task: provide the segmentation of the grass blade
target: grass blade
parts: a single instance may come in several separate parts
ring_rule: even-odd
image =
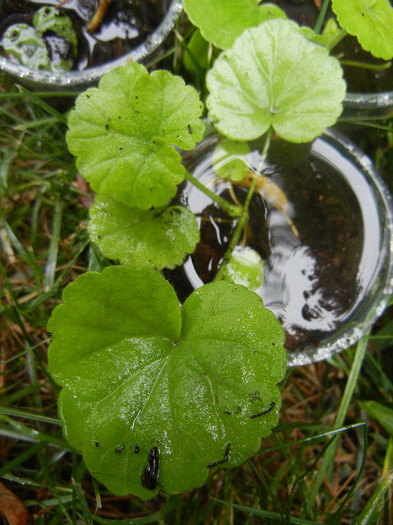
[[[18,86],[18,88],[21,92],[28,100],[42,109],[47,113],[53,117],[59,122],[63,124],[67,125],[67,117],[58,111],[48,104],[41,98],[36,94],[32,92],[21,86]]]
[[[384,501],[387,493],[390,487],[393,482],[393,470],[388,475],[384,476],[374,491],[371,497],[367,502],[359,516],[353,521],[354,525],[366,525],[372,518],[375,512],[380,508]]]
[[[349,376],[335,421],[335,426],[339,427],[343,424],[352,396],[357,384],[361,368],[367,349],[369,334],[367,333],[358,343],[352,368]],[[308,511],[315,500],[326,475],[329,477],[329,470],[331,471],[334,464],[334,459],[336,454],[338,443],[335,439],[327,450],[316,480],[310,492],[308,499]]]
[[[49,251],[47,261],[45,268],[44,287],[44,291],[49,291],[53,287],[55,280],[55,276],[57,264],[58,251],[59,245],[59,240],[62,222],[64,205],[63,201],[61,199],[57,199],[55,203],[54,212],[53,224],[52,229],[52,234],[49,247]]]
[[[281,515],[273,512],[260,510],[227,502],[216,498],[211,498],[211,500],[215,501],[224,505],[229,506],[241,511],[265,518],[277,521],[282,521]],[[294,517],[290,517],[289,520],[284,522],[293,525],[323,525],[322,523],[303,519]]]

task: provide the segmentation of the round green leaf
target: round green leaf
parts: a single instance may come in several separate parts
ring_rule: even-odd
[[[175,291],[162,276],[151,269],[116,266],[105,269],[102,274],[90,273],[81,276],[64,291],[62,304],[55,309],[48,326],[52,339],[49,351],[49,369],[55,380],[63,387],[59,399],[59,409],[66,437],[75,448],[83,453],[85,462],[93,475],[116,494],[132,493],[144,499],[152,498],[160,488],[170,493],[179,493],[204,483],[211,468],[219,465],[230,467],[239,465],[259,449],[261,437],[268,435],[278,419],[280,393],[276,385],[283,378],[286,368],[286,353],[283,345],[284,333],[278,321],[257,295],[243,287],[222,281],[204,286],[191,295],[180,311]]]
[[[393,58],[393,8],[388,0],[332,0],[332,7],[337,17],[339,24],[350,34],[357,37],[358,41],[365,50],[371,52],[374,56],[389,60]]]
[[[164,209],[160,208],[148,210],[141,210],[137,208],[131,208],[109,197],[97,196],[93,205],[90,210],[89,234],[93,242],[98,245],[102,253],[107,257],[113,259],[118,259],[123,263],[129,263],[139,266],[145,265],[154,267],[160,270],[167,266],[171,268],[182,263],[186,255],[193,252],[200,238],[198,223],[194,214],[189,210],[181,206],[173,206]]]
[[[247,142],[241,141],[235,141],[225,138],[216,145],[213,154],[213,167],[218,176],[224,179],[228,179],[235,182],[239,182],[245,178],[249,170],[250,161],[249,163],[250,148]]]
[[[14,56],[18,59],[21,64],[31,68],[42,69],[50,69],[50,62],[48,52],[45,43],[36,32],[34,28],[26,24],[19,23],[21,24],[14,24],[7,28],[4,34],[1,42],[5,52]]]
[[[205,39],[221,49],[228,49],[239,35],[247,28],[256,26],[269,19],[276,18],[286,18],[285,13],[277,6],[267,3],[258,6],[260,0],[238,0],[234,1],[230,0],[183,0],[184,9],[192,23],[199,28]]]
[[[250,290],[255,291],[263,284],[264,270],[263,262],[259,254],[253,249],[249,247],[245,247],[237,246],[232,253],[229,261],[225,268],[223,276],[227,281],[245,286]]]
[[[336,21],[333,18],[328,20],[323,30],[322,34],[317,34],[314,30],[307,26],[303,26],[299,27],[300,32],[309,40],[318,44],[326,47],[330,50],[341,30]]]
[[[98,88],[91,88],[77,98],[76,107],[70,114],[67,141],[70,151],[78,157],[77,164],[81,174],[91,185],[96,192],[113,197],[129,206],[147,209],[153,206],[163,206],[176,192],[176,186],[184,179],[184,169],[181,164],[181,156],[172,145],[188,150],[193,148],[196,142],[203,138],[204,125],[201,119],[202,105],[195,89],[185,85],[181,78],[162,70],[155,71],[149,76],[147,70],[140,64],[131,62],[126,65],[114,69],[102,77]]]
[[[221,54],[207,76],[207,84],[210,94],[207,99],[209,115],[216,123],[219,130],[228,137],[237,140],[248,140],[257,138],[263,134],[272,126],[278,135],[291,142],[308,142],[318,136],[329,126],[335,123],[342,110],[342,102],[345,96],[345,83],[342,78],[342,69],[336,58],[329,56],[327,49],[311,42],[303,36],[294,22],[278,19],[266,22],[255,28],[247,29],[236,41],[231,49]]]

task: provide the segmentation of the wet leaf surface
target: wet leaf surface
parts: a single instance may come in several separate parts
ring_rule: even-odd
[[[179,206],[172,206],[168,208],[159,208],[148,210],[141,210],[137,208],[131,208],[109,197],[97,196],[95,202],[90,211],[89,234],[92,241],[97,244],[105,256],[114,260],[119,259],[121,263],[152,266],[157,269],[162,269],[167,266],[172,268],[182,263],[186,255],[193,252],[199,240],[199,228],[195,215],[185,207]]]
[[[357,37],[360,44],[367,51],[371,52],[374,56],[388,60],[393,59],[393,9],[389,0],[374,0],[370,2],[369,0],[332,0],[332,7],[341,26],[352,35]]]
[[[319,135],[329,126],[335,123],[342,110],[342,102],[345,96],[345,83],[342,78],[342,70],[338,60],[330,56],[325,48],[307,40],[301,33],[297,25],[290,21],[278,19],[266,22],[257,27],[246,30],[236,41],[231,49],[221,54],[207,75],[207,84],[210,94],[207,99],[209,115],[216,123],[217,128],[228,137],[237,140],[249,140],[257,138],[262,135],[272,126],[277,134],[286,140],[293,142],[309,142]]]
[[[99,87],[89,89],[78,97],[75,109],[70,113],[67,141],[70,150],[78,159],[77,163],[81,174],[91,185],[95,192],[114,197],[128,206],[148,209],[153,206],[163,206],[175,195],[177,185],[184,179],[184,169],[181,164],[181,156],[172,145],[191,150],[203,136],[204,125],[200,118],[202,106],[195,88],[186,85],[181,78],[163,70],[154,71],[150,76],[142,65],[132,62],[108,72],[101,80]]]
[[[88,273],[81,276],[64,291],[62,304],[53,312],[48,328],[53,337],[49,352],[50,373],[63,388],[60,395],[59,408],[67,439],[77,449],[83,452],[85,461],[92,474],[117,495],[132,493],[144,499],[152,498],[160,488],[170,493],[179,493],[204,483],[214,466],[235,467],[259,450],[261,438],[268,435],[277,423],[280,404],[280,393],[276,385],[282,380],[286,369],[283,330],[274,315],[264,307],[260,298],[242,286],[233,285],[223,281],[207,285],[193,293],[180,310],[174,290],[160,274],[150,269],[136,269],[127,265],[107,268],[102,274]]]

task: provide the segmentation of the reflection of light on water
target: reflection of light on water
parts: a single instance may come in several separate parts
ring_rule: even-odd
[[[318,279],[316,275],[316,261],[308,247],[301,245],[293,248],[289,245],[282,244],[272,250],[271,263],[265,273],[265,285],[260,289],[260,294],[264,301],[265,306],[274,312],[289,333],[293,332],[295,327],[307,330],[315,330],[328,331],[334,329],[342,316],[337,314],[337,310],[331,307],[327,309],[325,305],[333,306],[324,296],[323,292],[318,286]]]
[[[139,36],[139,32],[136,25],[136,21],[135,16],[129,19],[119,14],[116,19],[112,20],[105,24],[102,24],[99,30],[95,35],[98,40],[106,42],[113,40],[116,38],[126,39],[130,39],[135,38]]]
[[[360,291],[366,291],[369,287],[378,268],[380,251],[382,242],[381,238],[382,234],[381,229],[380,219],[378,215],[378,203],[375,196],[370,189],[369,183],[365,176],[364,167],[356,166],[354,163],[344,156],[343,152],[338,150],[332,145],[319,139],[314,142],[313,149],[315,156],[320,158],[332,166],[332,168],[339,171],[341,176],[345,178],[348,185],[356,191],[356,197],[360,210],[360,218],[363,224],[363,244],[357,280],[360,288],[357,302],[361,300]],[[371,161],[365,156],[361,159],[363,164],[368,165],[371,169]],[[353,150],[348,152],[354,154]]]
[[[306,330],[330,331],[336,327],[338,320],[342,317],[326,295],[330,294],[328,290],[322,291],[318,285],[317,262],[309,247],[301,243],[288,228],[285,218],[278,211],[271,211],[269,223],[272,249],[265,273],[264,285],[260,288],[259,293],[263,299],[265,306],[274,312],[277,317],[281,319],[283,325],[289,333],[293,332],[295,327]]]

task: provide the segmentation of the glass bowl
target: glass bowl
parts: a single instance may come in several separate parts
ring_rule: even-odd
[[[358,120],[388,118],[393,115],[393,91],[387,91],[387,92],[363,94],[364,93],[347,93],[344,103],[343,119],[353,119]]]
[[[253,291],[262,297],[265,307],[271,309],[279,319],[287,334],[288,366],[305,365],[328,358],[356,343],[367,331],[382,313],[393,290],[393,204],[389,190],[368,157],[348,139],[335,131],[328,130],[310,145],[294,145],[274,140],[262,172],[270,182],[259,188],[251,201],[249,227],[244,245],[256,251],[263,261],[264,274],[263,284]],[[179,190],[177,201],[189,207],[197,216],[201,232],[201,240],[195,252],[186,259],[185,264],[166,274],[183,301],[195,289],[213,280],[235,227],[235,221],[223,213],[218,206],[187,181]],[[195,150],[184,155],[183,161],[187,170],[216,193],[229,200],[234,196],[239,201],[244,200],[248,190],[240,186],[233,186],[217,176],[212,166],[214,150],[220,139],[215,134],[207,137]],[[255,170],[260,158],[260,145],[252,143],[252,152],[248,158],[250,168]]]
[[[29,88],[37,90],[50,90],[59,91],[80,90],[97,83],[102,76],[113,68],[124,64],[131,60],[139,62],[144,62],[158,49],[173,28],[182,10],[182,0],[172,0],[169,5],[165,16],[159,25],[149,37],[142,43],[127,53],[116,59],[98,66],[87,68],[81,71],[76,71],[54,72],[36,69],[31,69],[16,63],[0,55],[0,70],[5,71],[15,78],[19,83]]]

